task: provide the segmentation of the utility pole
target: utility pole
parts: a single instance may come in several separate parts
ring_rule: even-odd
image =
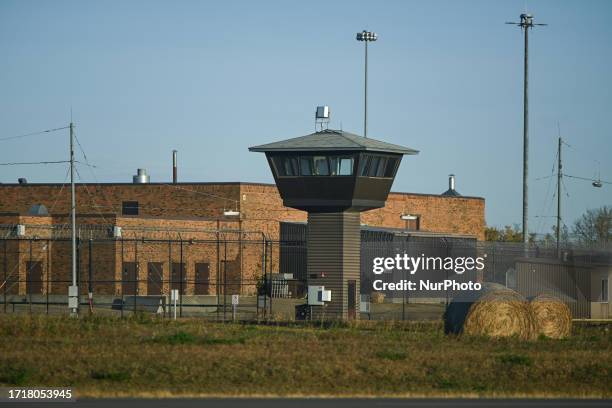
[[[73,317],[78,317],[79,301],[79,293],[77,283],[77,262],[76,239],[76,203],[74,177],[75,173],[74,162],[74,126],[71,121],[69,126],[70,134],[70,171],[71,193],[71,233],[72,255],[71,269],[72,271],[72,284],[69,288],[69,301],[70,315]]]
[[[510,22],[505,23],[519,26],[524,32],[524,90],[523,135],[523,203],[522,226],[523,242],[527,244],[529,239],[528,228],[528,150],[529,146],[528,129],[528,37],[529,30],[535,26],[544,26],[548,24],[537,24],[533,23],[533,15],[524,13],[520,15],[520,23]]]
[[[557,178],[557,211],[556,242],[557,256],[559,259],[561,254],[560,241],[561,219],[561,198],[562,172],[562,139],[560,136],[558,139],[558,162],[557,169],[558,167]]]
[[[356,39],[365,43],[365,59],[364,82],[364,137],[367,138],[367,90],[368,68],[368,42],[373,41],[377,41],[377,34],[375,33],[364,30],[356,34]]]

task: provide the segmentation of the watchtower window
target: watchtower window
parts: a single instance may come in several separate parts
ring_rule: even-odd
[[[366,154],[361,156],[358,175],[362,177],[370,177],[393,178],[395,174],[399,161],[396,157],[391,157],[387,156]]]
[[[344,157],[339,159],[338,174],[339,175],[344,175],[349,176],[353,174],[353,165],[354,161],[352,157]]]
[[[318,175],[322,176],[326,176],[330,175],[328,161],[326,156],[315,156],[314,158],[314,162],[315,174]]]
[[[354,157],[350,156],[330,156],[314,155],[292,156],[279,155],[272,157],[273,166],[278,177],[313,176],[353,176]]]
[[[301,175],[304,176],[312,176],[313,174],[313,166],[312,157],[301,157],[300,160],[300,165]]]

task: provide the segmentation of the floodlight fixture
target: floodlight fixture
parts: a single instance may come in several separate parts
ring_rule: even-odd
[[[378,37],[377,38],[377,33],[368,31],[367,30],[363,30],[363,31],[356,34],[356,39],[359,41],[377,41]]]

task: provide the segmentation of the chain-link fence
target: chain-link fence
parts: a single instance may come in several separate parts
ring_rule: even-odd
[[[281,241],[272,241],[259,232],[223,230],[124,230],[119,232],[111,227],[100,226],[79,231],[77,243],[77,280],[80,292],[80,313],[124,315],[139,311],[167,316],[198,317],[216,320],[299,319],[307,301],[308,273],[305,227],[293,226],[281,233]],[[359,305],[361,319],[400,319],[411,320],[440,319],[449,301],[459,293],[453,288],[435,291],[374,289],[382,282],[395,283],[404,280],[426,279],[431,282],[443,282],[450,279],[460,282],[493,282],[510,288],[528,297],[544,293],[555,295],[568,304],[575,318],[612,318],[608,297],[612,266],[612,251],[566,245],[557,250],[556,246],[482,242],[468,237],[452,237],[402,231],[363,229],[361,235],[361,281]],[[72,283],[71,262],[71,243],[68,229],[30,228],[30,236],[20,236],[13,228],[0,239],[0,311],[7,313],[39,313],[68,314],[68,286]],[[386,269],[380,274],[373,273],[375,258],[391,258],[405,254],[413,258],[433,259],[433,266],[414,274],[404,269]],[[444,266],[444,260],[462,260],[481,258],[483,268],[457,272]]]

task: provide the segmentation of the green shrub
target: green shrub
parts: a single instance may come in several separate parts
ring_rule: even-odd
[[[202,344],[213,345],[225,345],[244,344],[246,340],[243,338],[203,338],[201,341]]]
[[[173,345],[184,344],[191,344],[196,343],[197,339],[193,334],[187,332],[179,331],[176,333],[164,336],[155,337],[151,340],[156,343],[161,343]]]
[[[118,370],[96,370],[91,372],[91,378],[97,380],[104,380],[117,382],[121,382],[129,380],[131,376],[129,372]]]
[[[0,383],[8,384],[17,386],[26,384],[31,377],[32,371],[25,367],[8,364],[0,367]]]
[[[407,353],[400,351],[396,351],[384,350],[386,351],[381,351],[376,353],[376,357],[383,359],[395,361],[407,359]]]
[[[530,366],[533,364],[533,360],[528,356],[517,354],[507,354],[499,357],[500,362],[510,365],[515,365]]]

